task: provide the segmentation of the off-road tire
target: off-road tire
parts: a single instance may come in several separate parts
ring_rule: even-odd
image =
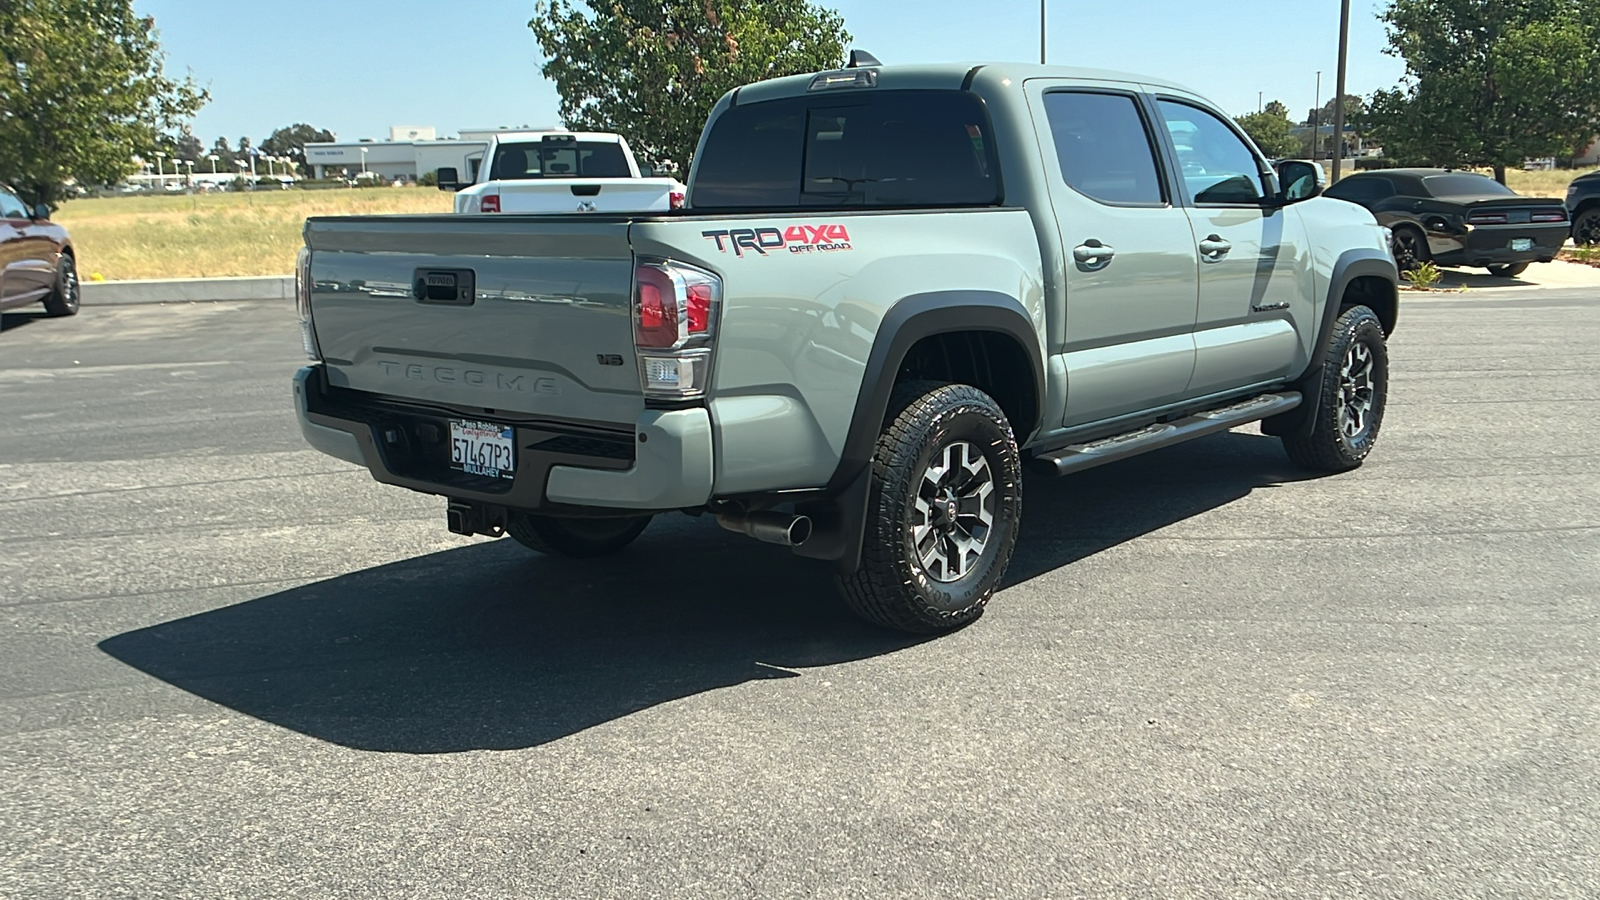
[[[1388,359],[1384,333],[1377,315],[1367,306],[1352,306],[1342,311],[1335,323],[1323,353],[1321,378],[1316,388],[1318,405],[1310,432],[1285,435],[1282,440],[1289,457],[1300,467],[1319,472],[1342,472],[1358,467],[1372,450],[1381,426],[1387,395]],[[1369,409],[1364,413],[1360,428],[1353,435],[1346,432],[1352,421],[1351,403],[1361,392],[1351,385],[1361,383],[1353,378],[1350,363],[1353,356],[1366,358],[1370,367],[1367,376]]]
[[[1001,582],[1015,547],[1021,512],[1020,454],[1008,419],[993,398],[974,387],[922,381],[899,385],[891,399],[888,422],[877,442],[871,465],[871,480],[861,566],[839,582],[850,609],[868,621],[895,630],[926,634],[954,630],[977,619]],[[968,566],[966,550],[958,550],[960,575],[953,580],[940,580],[927,565],[913,535],[921,528],[926,533],[932,518],[918,507],[920,493],[935,467],[959,454],[969,486],[985,476],[992,485],[993,505],[977,502],[991,518],[974,561]],[[971,476],[965,469],[980,457],[984,475]],[[972,509],[970,498],[958,501],[954,509]],[[958,532],[971,543],[975,530]],[[948,558],[942,574],[951,576]],[[960,516],[975,522],[975,514]]]
[[[1392,230],[1391,250],[1394,256],[1399,271],[1404,272],[1414,270],[1422,263],[1432,261],[1432,256],[1425,234],[1415,226],[1407,225],[1397,225]]]
[[[75,258],[69,253],[63,253],[58,263],[55,286],[43,302],[47,314],[54,317],[73,316],[79,311],[81,290],[75,265]]]
[[[1490,275],[1496,277],[1513,278],[1519,276],[1529,267],[1529,263],[1524,262],[1513,264],[1490,266],[1486,267]]]
[[[603,556],[619,551],[639,536],[653,519],[650,515],[609,518],[559,518],[514,511],[508,518],[506,533],[523,546],[543,554],[583,559]]]
[[[1582,246],[1600,245],[1600,206],[1592,206],[1579,212],[1573,222],[1572,235],[1575,244]]]

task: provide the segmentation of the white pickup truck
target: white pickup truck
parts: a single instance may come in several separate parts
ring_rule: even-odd
[[[588,132],[526,132],[499,134],[492,138],[475,183],[460,183],[457,169],[438,169],[439,189],[457,192],[453,211],[458,214],[489,213],[643,212],[683,208],[686,186],[670,177],[646,177],[624,139],[617,134]]]

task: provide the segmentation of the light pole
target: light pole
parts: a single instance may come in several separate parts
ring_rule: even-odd
[[[155,155],[157,161],[158,177],[158,183],[164,187],[164,176],[163,161],[165,154],[157,151],[154,155]]]
[[[1316,90],[1312,115],[1312,148],[1311,157],[1313,161],[1317,160],[1320,143],[1320,82],[1321,72],[1319,69],[1316,74]]]
[[[1041,0],[1040,5],[1040,65],[1047,64],[1046,27],[1046,16],[1047,0]]]
[[[209,154],[206,158],[211,162],[211,174],[217,174],[216,164],[219,158],[216,154]]]
[[[364,181],[367,174],[366,160],[368,149],[362,146],[359,150],[361,158],[361,162],[363,179]]]
[[[1337,182],[1341,176],[1343,151],[1344,109],[1343,100],[1346,88],[1346,76],[1350,6],[1349,0],[1342,0],[1338,64],[1336,80],[1335,128],[1333,158],[1332,181]]]
[[[185,182],[187,184],[192,185],[193,181],[192,176],[192,169],[194,164],[193,160],[186,159],[181,161],[184,166],[186,171]]]

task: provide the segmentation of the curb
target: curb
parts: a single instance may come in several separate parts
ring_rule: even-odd
[[[236,301],[292,301],[294,296],[293,275],[274,276],[90,282],[80,282],[82,305],[89,306]]]

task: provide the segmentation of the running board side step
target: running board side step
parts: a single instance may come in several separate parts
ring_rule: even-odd
[[[1036,455],[1030,462],[1031,468],[1045,474],[1066,475],[1215,433],[1288,411],[1300,405],[1302,398],[1299,392],[1286,391],[1261,395],[1225,406],[1192,414],[1170,422],[1154,424],[1137,430],[1084,443],[1070,445]]]

